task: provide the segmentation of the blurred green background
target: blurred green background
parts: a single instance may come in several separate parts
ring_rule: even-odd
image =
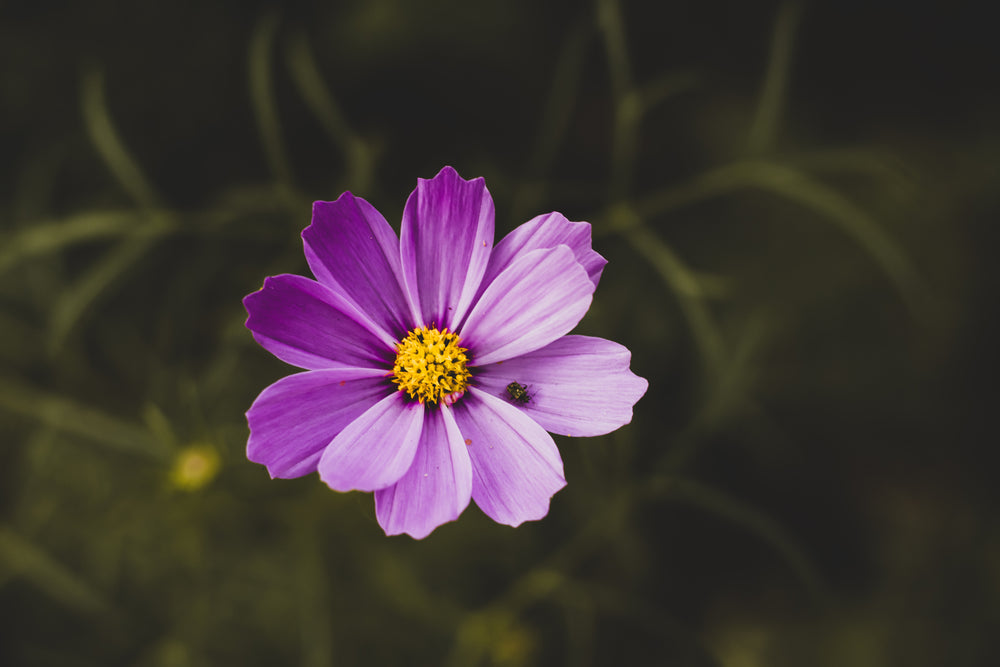
[[[971,666],[1000,664],[1000,538],[996,468],[997,249],[1000,80],[993,26],[979,10],[931,3],[593,2],[351,0],[347,2],[0,2],[0,665],[384,665]],[[381,534],[369,494],[334,494],[314,476],[279,482],[245,459],[245,411],[259,391],[291,370],[252,343],[240,300],[269,274],[306,272],[299,236],[315,199],[334,199],[346,188],[371,201],[396,227],[409,190],[447,164],[486,181],[496,201],[498,236],[536,214],[556,210],[594,225],[594,247],[611,261],[581,331],[623,342],[633,351],[633,370],[651,381],[630,425],[604,438],[559,440],[569,482],[544,520],[514,529],[494,524],[474,507],[421,542]]]

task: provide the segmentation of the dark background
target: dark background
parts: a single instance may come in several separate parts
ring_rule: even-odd
[[[995,371],[1000,93],[994,27],[980,5],[932,3],[621,2],[570,3],[369,0],[319,3],[166,2],[0,3],[0,663],[14,665],[256,665],[291,664],[833,666],[1000,665],[1000,535],[996,484]],[[347,188],[370,201],[396,226],[409,190],[447,164],[485,180],[496,201],[498,234],[552,209],[594,224],[594,247],[610,261],[581,331],[622,342],[633,351],[633,370],[651,382],[631,425],[601,439],[558,439],[569,481],[545,520],[513,529],[492,523],[474,507],[421,542],[381,534],[369,495],[330,492],[315,476],[279,482],[245,459],[245,411],[260,390],[291,370],[257,347],[243,327],[242,297],[275,272],[306,273],[299,237],[314,199],[334,199]]]

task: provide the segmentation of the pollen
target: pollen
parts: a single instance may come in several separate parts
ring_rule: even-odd
[[[471,376],[467,368],[468,359],[467,350],[459,345],[460,339],[457,334],[431,326],[414,329],[396,345],[397,352],[393,373],[393,382],[412,399],[435,404],[439,402],[449,406],[464,394]]]

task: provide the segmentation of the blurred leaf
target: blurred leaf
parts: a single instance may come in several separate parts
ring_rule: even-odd
[[[78,403],[70,399],[43,392],[6,380],[0,380],[0,408],[30,417],[64,432],[88,438],[118,451],[140,455],[157,460],[166,460],[170,453],[148,431],[89,406]]]
[[[54,600],[69,608],[82,613],[104,612],[108,610],[108,604],[100,593],[41,549],[5,526],[0,525],[0,567],[11,574],[24,577]]]

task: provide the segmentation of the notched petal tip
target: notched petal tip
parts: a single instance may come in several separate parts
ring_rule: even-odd
[[[264,389],[245,414],[250,432],[246,450],[247,460],[266,466],[272,479],[298,477],[315,471],[323,450],[340,431],[378,401],[385,392],[385,383],[378,371],[358,368],[310,371],[286,376]]]
[[[407,534],[416,539],[422,539],[440,525],[456,520],[469,504],[472,490],[472,464],[463,439],[450,409],[442,408],[425,414],[424,427],[416,456],[405,475],[391,487],[376,492],[375,497],[377,518],[387,535]]]
[[[492,395],[505,396],[505,386],[513,379],[531,388],[531,400],[520,408],[549,432],[575,437],[591,437],[609,433],[632,421],[634,405],[648,389],[648,381],[634,374],[630,368],[631,354],[627,348],[612,341],[589,336],[567,335],[540,349],[506,361],[501,365],[487,365],[480,369],[476,379],[480,388]]]
[[[494,240],[494,203],[482,177],[465,181],[453,168],[445,167],[433,179],[418,179],[417,185],[407,200],[402,217],[400,243],[403,281],[417,321],[455,328],[462,320],[472,304],[491,254]]]
[[[366,367],[381,367],[390,360],[393,349],[392,341],[358,309],[319,282],[297,275],[284,274],[267,278],[262,289],[247,296],[244,302],[249,315],[245,326],[253,332],[255,340],[282,361],[307,369],[327,368],[337,366]]]
[[[568,246],[578,263],[583,267],[594,286],[598,284],[607,260],[592,248],[592,227],[590,223],[581,221],[571,221],[558,211],[536,216],[514,229],[498,243],[492,255],[480,290],[481,294],[495,278],[508,266],[519,257],[533,250],[556,247],[560,245]]]
[[[467,183],[471,183],[477,181],[485,181],[484,177],[476,177],[472,179],[464,179],[454,167],[450,165],[444,165],[435,176],[430,179],[419,178],[420,181],[432,181],[441,178],[451,178],[463,181]]]
[[[462,327],[463,337],[477,353],[471,365],[478,366],[516,357],[540,348],[565,335],[582,319],[591,304],[595,287],[569,247],[561,244],[551,248],[541,248],[522,254],[503,271],[482,295]]]
[[[334,202],[314,201],[311,224],[302,231],[303,250],[310,269],[319,282],[338,294],[367,316],[385,337],[396,338],[404,332],[409,321],[411,309],[404,295],[399,255],[399,239],[382,214],[365,200],[346,191]]]
[[[473,468],[472,496],[478,506],[496,522],[516,527],[525,521],[541,519],[548,514],[552,496],[566,485],[562,461],[552,437],[528,416],[500,399],[473,388],[470,397],[457,406],[456,419],[463,435],[472,442],[467,445]]]

